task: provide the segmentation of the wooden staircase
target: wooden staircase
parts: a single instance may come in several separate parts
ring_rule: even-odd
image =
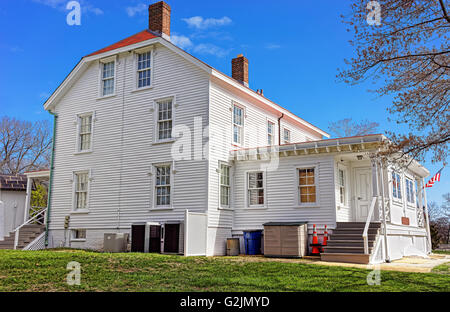
[[[342,262],[351,263],[368,264],[373,250],[377,235],[379,235],[381,224],[380,222],[371,222],[368,231],[368,240],[369,254],[364,254],[364,241],[362,236],[366,222],[338,222],[336,228],[331,235],[328,241],[323,253],[321,253],[321,260],[329,262]]]
[[[19,229],[19,237],[17,249],[22,249],[25,247],[42,233],[45,229],[44,225],[32,224],[28,224]],[[10,231],[9,236],[5,237],[3,241],[0,241],[0,249],[14,249],[15,233]]]

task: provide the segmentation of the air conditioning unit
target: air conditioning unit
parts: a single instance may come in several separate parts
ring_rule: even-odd
[[[129,237],[129,233],[105,233],[104,236],[104,252],[126,252],[127,250],[127,246]]]

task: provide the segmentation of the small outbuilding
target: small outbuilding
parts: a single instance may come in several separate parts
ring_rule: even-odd
[[[308,243],[307,222],[269,222],[264,224],[264,255],[267,257],[287,257],[300,258],[307,255],[308,247]]]

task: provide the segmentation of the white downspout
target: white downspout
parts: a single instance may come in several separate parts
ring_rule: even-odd
[[[423,177],[422,179],[422,187],[424,199],[425,213],[426,223],[426,227],[428,242],[429,253],[431,253],[432,249],[432,247],[430,231],[429,217],[427,205],[427,196],[426,192],[425,181]]]

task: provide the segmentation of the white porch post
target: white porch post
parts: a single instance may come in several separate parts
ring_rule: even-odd
[[[377,204],[378,212],[380,211],[379,188],[378,169],[378,164],[376,160],[374,159],[371,160],[372,168],[372,196],[377,197]],[[379,212],[378,214],[378,221],[379,219]]]
[[[430,254],[432,250],[432,247],[430,231],[429,217],[427,203],[427,196],[426,192],[425,181],[423,177],[422,179],[422,187],[424,202],[425,209],[426,227],[428,242],[428,246]]]
[[[32,184],[32,179],[31,177],[27,177],[27,183],[26,196],[25,205],[24,210],[25,208],[24,214],[24,218],[23,222],[25,223],[28,219],[29,218],[30,204],[31,200]]]
[[[387,220],[386,209],[385,204],[386,206],[385,197],[385,188],[384,179],[383,166],[381,161],[379,161],[379,165],[381,190],[381,198],[382,202],[381,204],[383,220],[383,229],[385,253],[385,260],[386,262],[390,262],[387,233]]]

